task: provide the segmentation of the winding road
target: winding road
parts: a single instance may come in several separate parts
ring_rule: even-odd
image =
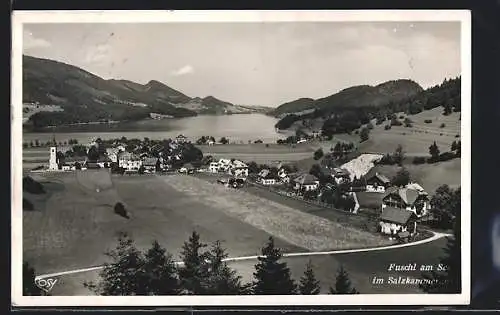
[[[442,238],[452,236],[448,234],[433,232],[434,234],[432,237],[414,242],[370,248],[361,249],[339,250],[332,251],[310,252],[284,253],[283,258],[299,257],[322,256],[326,255],[347,254],[381,251],[385,251],[408,247],[416,246],[432,242]],[[96,266],[71,270],[47,274],[39,275],[35,279],[43,279],[88,272],[100,270],[104,268],[104,266]],[[227,258],[222,261],[232,262],[252,260],[256,260],[259,256],[247,256]],[[182,262],[179,261],[175,263],[181,266]]]

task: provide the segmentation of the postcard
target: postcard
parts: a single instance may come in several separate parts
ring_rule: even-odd
[[[12,79],[12,293],[14,306],[90,306],[451,305],[470,303],[470,195],[471,25],[469,10],[368,11],[324,11],[53,11],[13,12]]]

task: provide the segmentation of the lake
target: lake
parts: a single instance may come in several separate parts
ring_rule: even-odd
[[[217,142],[222,136],[235,143],[254,141],[259,139],[266,143],[275,143],[277,139],[284,138],[288,135],[276,132],[274,126],[278,119],[261,114],[241,114],[239,115],[211,116],[205,115],[177,119],[149,120],[116,124],[84,125],[59,128],[55,133],[56,141],[66,141],[70,139],[76,139],[81,143],[85,143],[91,138],[111,139],[125,137],[142,139],[146,137],[157,140],[159,139],[174,138],[180,134],[184,135],[194,142],[203,135],[216,137]],[[28,132],[23,133],[23,142],[28,142],[38,140],[43,143],[53,138],[53,132],[34,133]]]

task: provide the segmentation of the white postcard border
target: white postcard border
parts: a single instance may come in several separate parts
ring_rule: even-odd
[[[12,272],[11,281],[12,303],[16,306],[204,306],[259,306],[294,305],[298,306],[327,305],[447,305],[470,304],[470,203],[471,89],[471,15],[469,10],[346,10],[338,11],[326,10],[288,11],[44,11],[38,12],[18,11],[13,14],[12,58],[11,149],[12,216],[11,267]],[[374,294],[297,296],[293,295],[279,296],[149,296],[145,297],[137,296],[22,296],[22,120],[22,66],[23,24],[32,23],[150,23],[183,22],[286,22],[290,21],[336,21],[340,22],[383,21],[454,21],[461,22],[461,92],[462,112],[461,127],[462,155],[461,159],[462,223],[462,294]]]

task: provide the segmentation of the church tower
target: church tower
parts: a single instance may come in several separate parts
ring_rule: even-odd
[[[58,168],[56,147],[55,146],[51,146],[50,149],[49,165],[49,169],[52,170],[57,170]]]

